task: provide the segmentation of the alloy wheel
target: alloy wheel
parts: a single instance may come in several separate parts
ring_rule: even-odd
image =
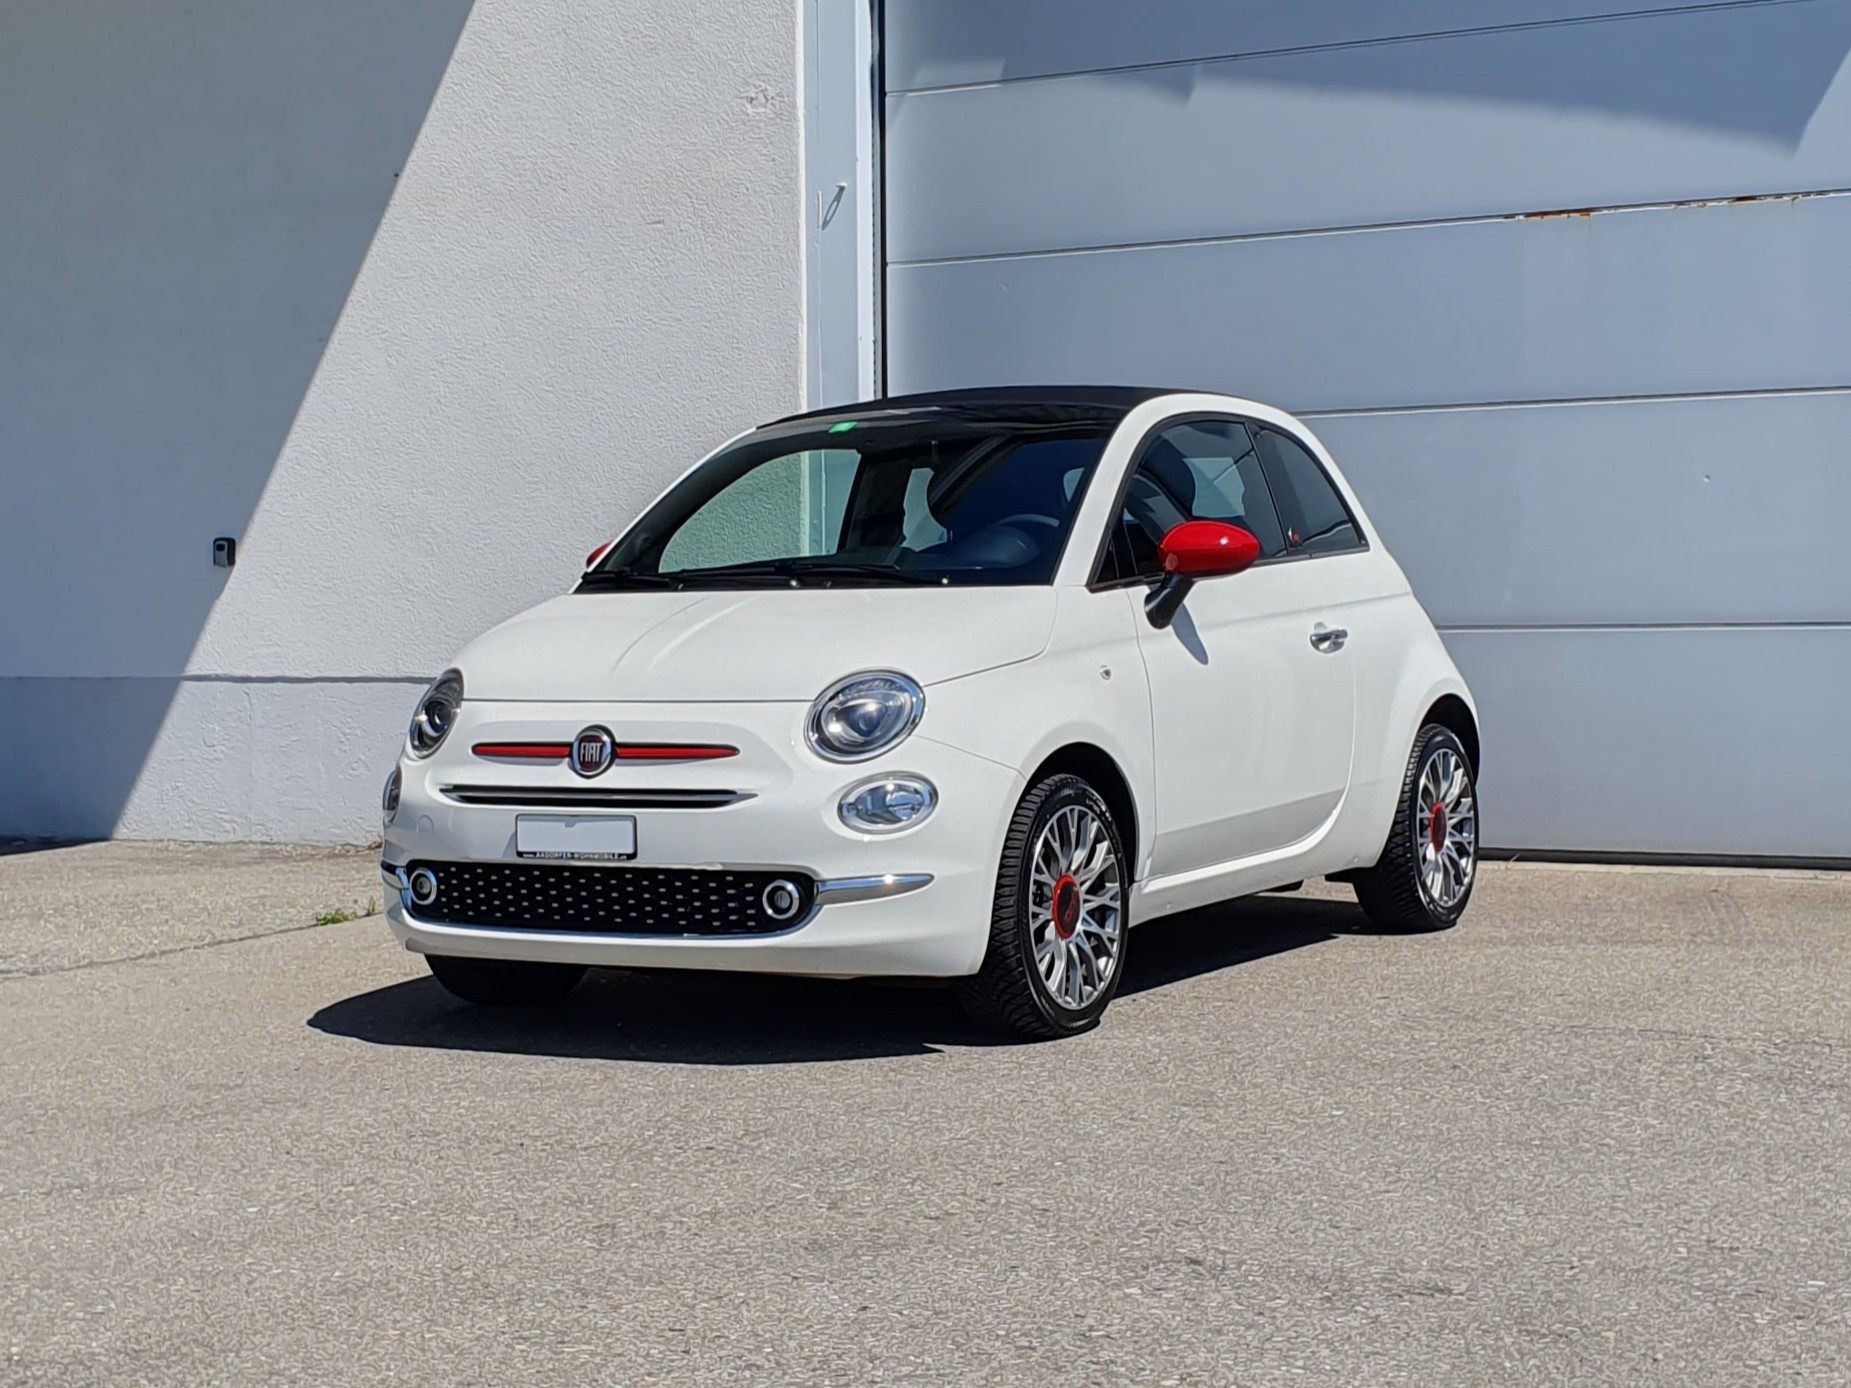
[[[1422,769],[1417,788],[1415,830],[1422,888],[1433,904],[1442,910],[1452,910],[1468,893],[1475,873],[1477,835],[1475,798],[1470,773],[1462,757],[1450,747],[1439,747]]]
[[[1122,872],[1110,832],[1097,815],[1083,805],[1067,805],[1056,812],[1040,830],[1031,861],[1029,932],[1037,971],[1050,999],[1063,1009],[1077,1011],[1086,1008],[1110,982],[1121,957],[1124,925]]]

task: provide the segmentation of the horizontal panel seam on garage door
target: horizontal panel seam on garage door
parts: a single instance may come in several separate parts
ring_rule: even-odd
[[[1536,623],[1532,624],[1436,624],[1436,629],[1445,634],[1506,634],[1603,632],[1626,633],[1651,632],[1749,632],[1842,631],[1851,630],[1851,621],[1799,621],[1721,622],[1701,622]]]
[[[1839,198],[1851,195],[1851,188],[1835,188],[1765,191],[1755,193],[1579,208],[1479,213],[1454,217],[1288,229],[1245,233],[1073,246],[955,256],[889,260],[889,270],[1058,258],[1327,237],[1406,232],[1440,228],[1675,211],[1787,201],[1793,202]]]
[[[176,674],[154,673],[97,673],[82,672],[69,674],[0,673],[0,683],[39,681],[48,682],[91,681],[101,683],[151,683],[308,686],[388,685],[419,689],[427,688],[432,681],[430,675],[356,675],[340,674],[307,676],[275,674],[200,672]]]
[[[1822,0],[1713,0],[1670,8],[1621,10],[1606,14],[1427,31],[1354,40],[1093,67],[1064,71],[915,87],[889,87],[888,97],[934,95],[1072,78],[1182,68],[1324,52],[1345,51],[1458,38],[1584,26],[1700,13],[1816,3]]]
[[[1478,402],[1414,404],[1376,407],[1308,409],[1296,411],[1301,418],[1311,421],[1386,416],[1608,406],[1648,405],[1714,401],[1763,400],[1851,394],[1851,384],[1722,391],[1576,397]]]

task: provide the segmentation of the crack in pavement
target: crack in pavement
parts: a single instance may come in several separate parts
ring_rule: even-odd
[[[168,947],[132,955],[82,961],[71,964],[17,968],[0,968],[0,981],[50,976],[151,960],[314,930],[331,928],[336,924],[347,924],[353,922],[324,923],[310,922],[302,925],[286,926],[239,936]],[[357,920],[374,919],[379,913],[353,918]]]

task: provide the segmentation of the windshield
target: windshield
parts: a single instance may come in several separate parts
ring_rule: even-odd
[[[858,420],[793,423],[756,432],[704,463],[663,497],[583,580],[580,591],[637,588],[864,586],[887,584],[1018,585],[1051,583],[1087,482],[1112,427],[1112,420],[1062,410],[1003,422],[934,409]]]

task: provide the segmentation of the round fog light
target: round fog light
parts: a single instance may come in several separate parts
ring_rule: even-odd
[[[871,833],[892,832],[921,822],[933,812],[937,802],[937,792],[932,783],[920,777],[903,775],[883,777],[858,784],[845,794],[838,807],[839,817],[848,828]]]
[[[411,873],[409,877],[409,890],[414,903],[421,906],[429,906],[438,896],[438,879],[433,871],[422,868]]]
[[[802,896],[796,885],[786,880],[780,879],[770,884],[762,895],[762,903],[765,913],[775,921],[784,922],[794,918],[802,906]]]

